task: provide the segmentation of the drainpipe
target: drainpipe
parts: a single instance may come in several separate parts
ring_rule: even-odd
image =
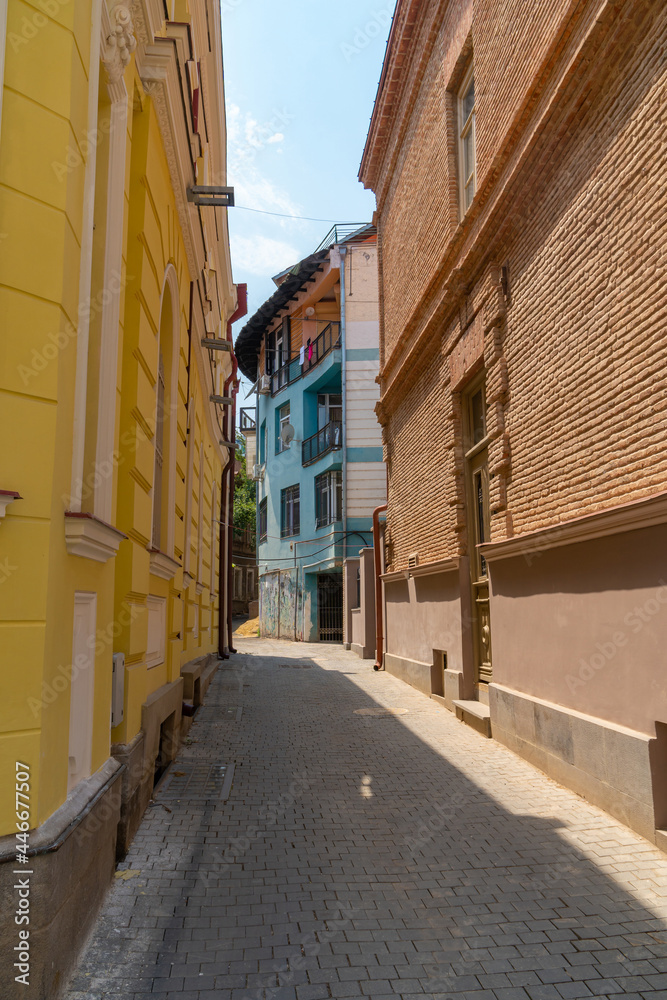
[[[388,505],[386,503],[377,507],[373,513],[373,537],[375,581],[375,604],[376,626],[376,661],[373,669],[377,671],[383,669],[383,643],[384,639],[383,630],[382,585],[381,578],[380,533],[379,515],[387,510]]]
[[[341,348],[342,368],[341,372],[342,392],[342,511],[343,546],[342,556],[345,561],[347,550],[347,445],[346,422],[346,402],[347,398],[346,377],[346,327],[345,308],[346,304],[345,293],[345,264],[347,256],[347,247],[340,245],[339,250],[341,259],[340,272],[340,284],[341,288],[340,297],[341,323]]]
[[[220,581],[219,621],[219,637],[218,652],[221,659],[227,659],[229,654],[236,651],[232,646],[232,565],[233,519],[235,446],[235,425],[236,397],[238,390],[238,361],[232,349],[231,355],[232,372],[225,381],[223,395],[229,395],[230,385],[234,382],[232,407],[226,407],[223,422],[225,440],[231,443],[227,462],[222,472],[221,482]],[[227,340],[232,343],[232,324],[247,313],[247,283],[237,285],[237,308],[227,322]],[[227,574],[223,576],[225,547],[227,556]],[[225,623],[227,628],[228,644],[225,650]],[[222,585],[226,578],[226,594]],[[224,529],[226,524],[227,528],[226,536]]]

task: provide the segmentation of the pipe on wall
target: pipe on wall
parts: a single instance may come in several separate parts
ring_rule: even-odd
[[[347,399],[346,376],[346,326],[345,269],[347,254],[347,247],[340,245],[339,250],[341,259],[340,268],[340,304],[341,326],[341,377],[342,441],[342,515],[343,545],[342,556],[344,561],[347,553],[347,433],[346,407]]]
[[[233,370],[225,381],[223,393],[226,397],[233,382],[233,402],[231,407],[226,407],[223,422],[225,440],[233,443],[229,449],[228,460],[222,472],[221,483],[220,542],[220,583],[218,652],[221,658],[226,659],[235,650],[232,645],[232,588],[233,576],[232,563],[235,456],[236,397],[238,390],[238,361],[232,349],[231,356]],[[232,323],[247,314],[247,283],[237,285],[237,308],[227,322],[227,340],[232,343]],[[225,553],[227,558],[226,572],[224,559]],[[227,646],[225,642],[225,632],[227,636]]]
[[[376,660],[373,669],[377,671],[383,669],[383,643],[384,639],[383,618],[381,568],[380,539],[380,530],[379,515],[387,510],[388,506],[386,503],[377,507],[373,513],[373,538],[375,582],[375,605],[376,627]]]

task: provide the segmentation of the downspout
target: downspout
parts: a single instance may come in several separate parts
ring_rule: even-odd
[[[383,669],[383,644],[384,638],[383,625],[382,591],[381,570],[380,533],[379,514],[387,510],[388,505],[386,503],[377,507],[373,513],[373,538],[375,581],[375,605],[376,627],[376,660],[373,669],[377,671]]]
[[[345,290],[345,266],[347,254],[347,247],[340,245],[339,250],[341,259],[340,272],[341,353],[342,366],[341,370],[342,408],[342,518],[343,544],[342,557],[344,562],[347,552],[347,463],[346,404],[347,398],[346,375],[346,324],[345,309],[346,305]]]
[[[236,395],[238,391],[238,361],[232,349],[231,355],[232,372],[225,381],[223,395],[228,396],[230,385],[234,383],[232,407],[225,407],[225,414],[223,419],[224,437],[231,445],[228,449],[228,460],[222,471],[221,480],[220,545],[220,572],[219,631],[218,653],[222,659],[227,659],[230,653],[235,651],[232,647],[231,639],[232,631],[232,589],[233,497],[235,453],[235,421]],[[227,322],[227,340],[232,343],[232,324],[247,313],[247,283],[237,285],[237,308]],[[224,575],[224,560],[225,550],[227,555],[227,573]],[[225,649],[225,631],[227,630],[228,644]],[[223,583],[226,579],[226,593],[223,589]]]
[[[239,385],[237,375],[238,363],[236,358],[233,354],[233,385],[232,392],[233,402],[230,411],[231,434],[229,441],[233,443],[228,463],[229,489],[229,500],[228,504],[229,518],[227,529],[228,534],[227,591],[227,619],[228,649],[230,654],[236,652],[232,641],[233,629],[232,619],[233,603],[233,564],[232,560],[233,548],[233,524],[235,481],[235,458],[236,410],[236,401]]]

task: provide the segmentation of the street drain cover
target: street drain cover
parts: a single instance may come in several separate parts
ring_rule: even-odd
[[[204,761],[194,761],[180,760],[175,762],[162,783],[157,797],[159,801],[170,801],[207,802],[211,800],[226,801],[230,791],[235,766]]]
[[[211,702],[207,702],[205,707],[216,710],[223,716],[225,716],[231,721],[241,721],[243,709],[242,707],[230,706],[226,704]]]
[[[380,707],[375,707],[371,708],[363,708],[355,710],[354,714],[365,716],[380,717],[400,716],[401,715],[407,714],[408,710],[404,708]]]
[[[286,664],[281,664],[280,667],[284,669],[311,669],[312,664],[295,663],[288,663]]]

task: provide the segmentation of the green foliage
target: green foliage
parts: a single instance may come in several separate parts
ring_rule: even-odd
[[[256,483],[247,475],[245,452],[245,440],[238,434],[237,441],[236,458],[241,467],[235,478],[234,512],[233,519],[234,527],[238,529],[251,529],[254,533],[256,526]]]

